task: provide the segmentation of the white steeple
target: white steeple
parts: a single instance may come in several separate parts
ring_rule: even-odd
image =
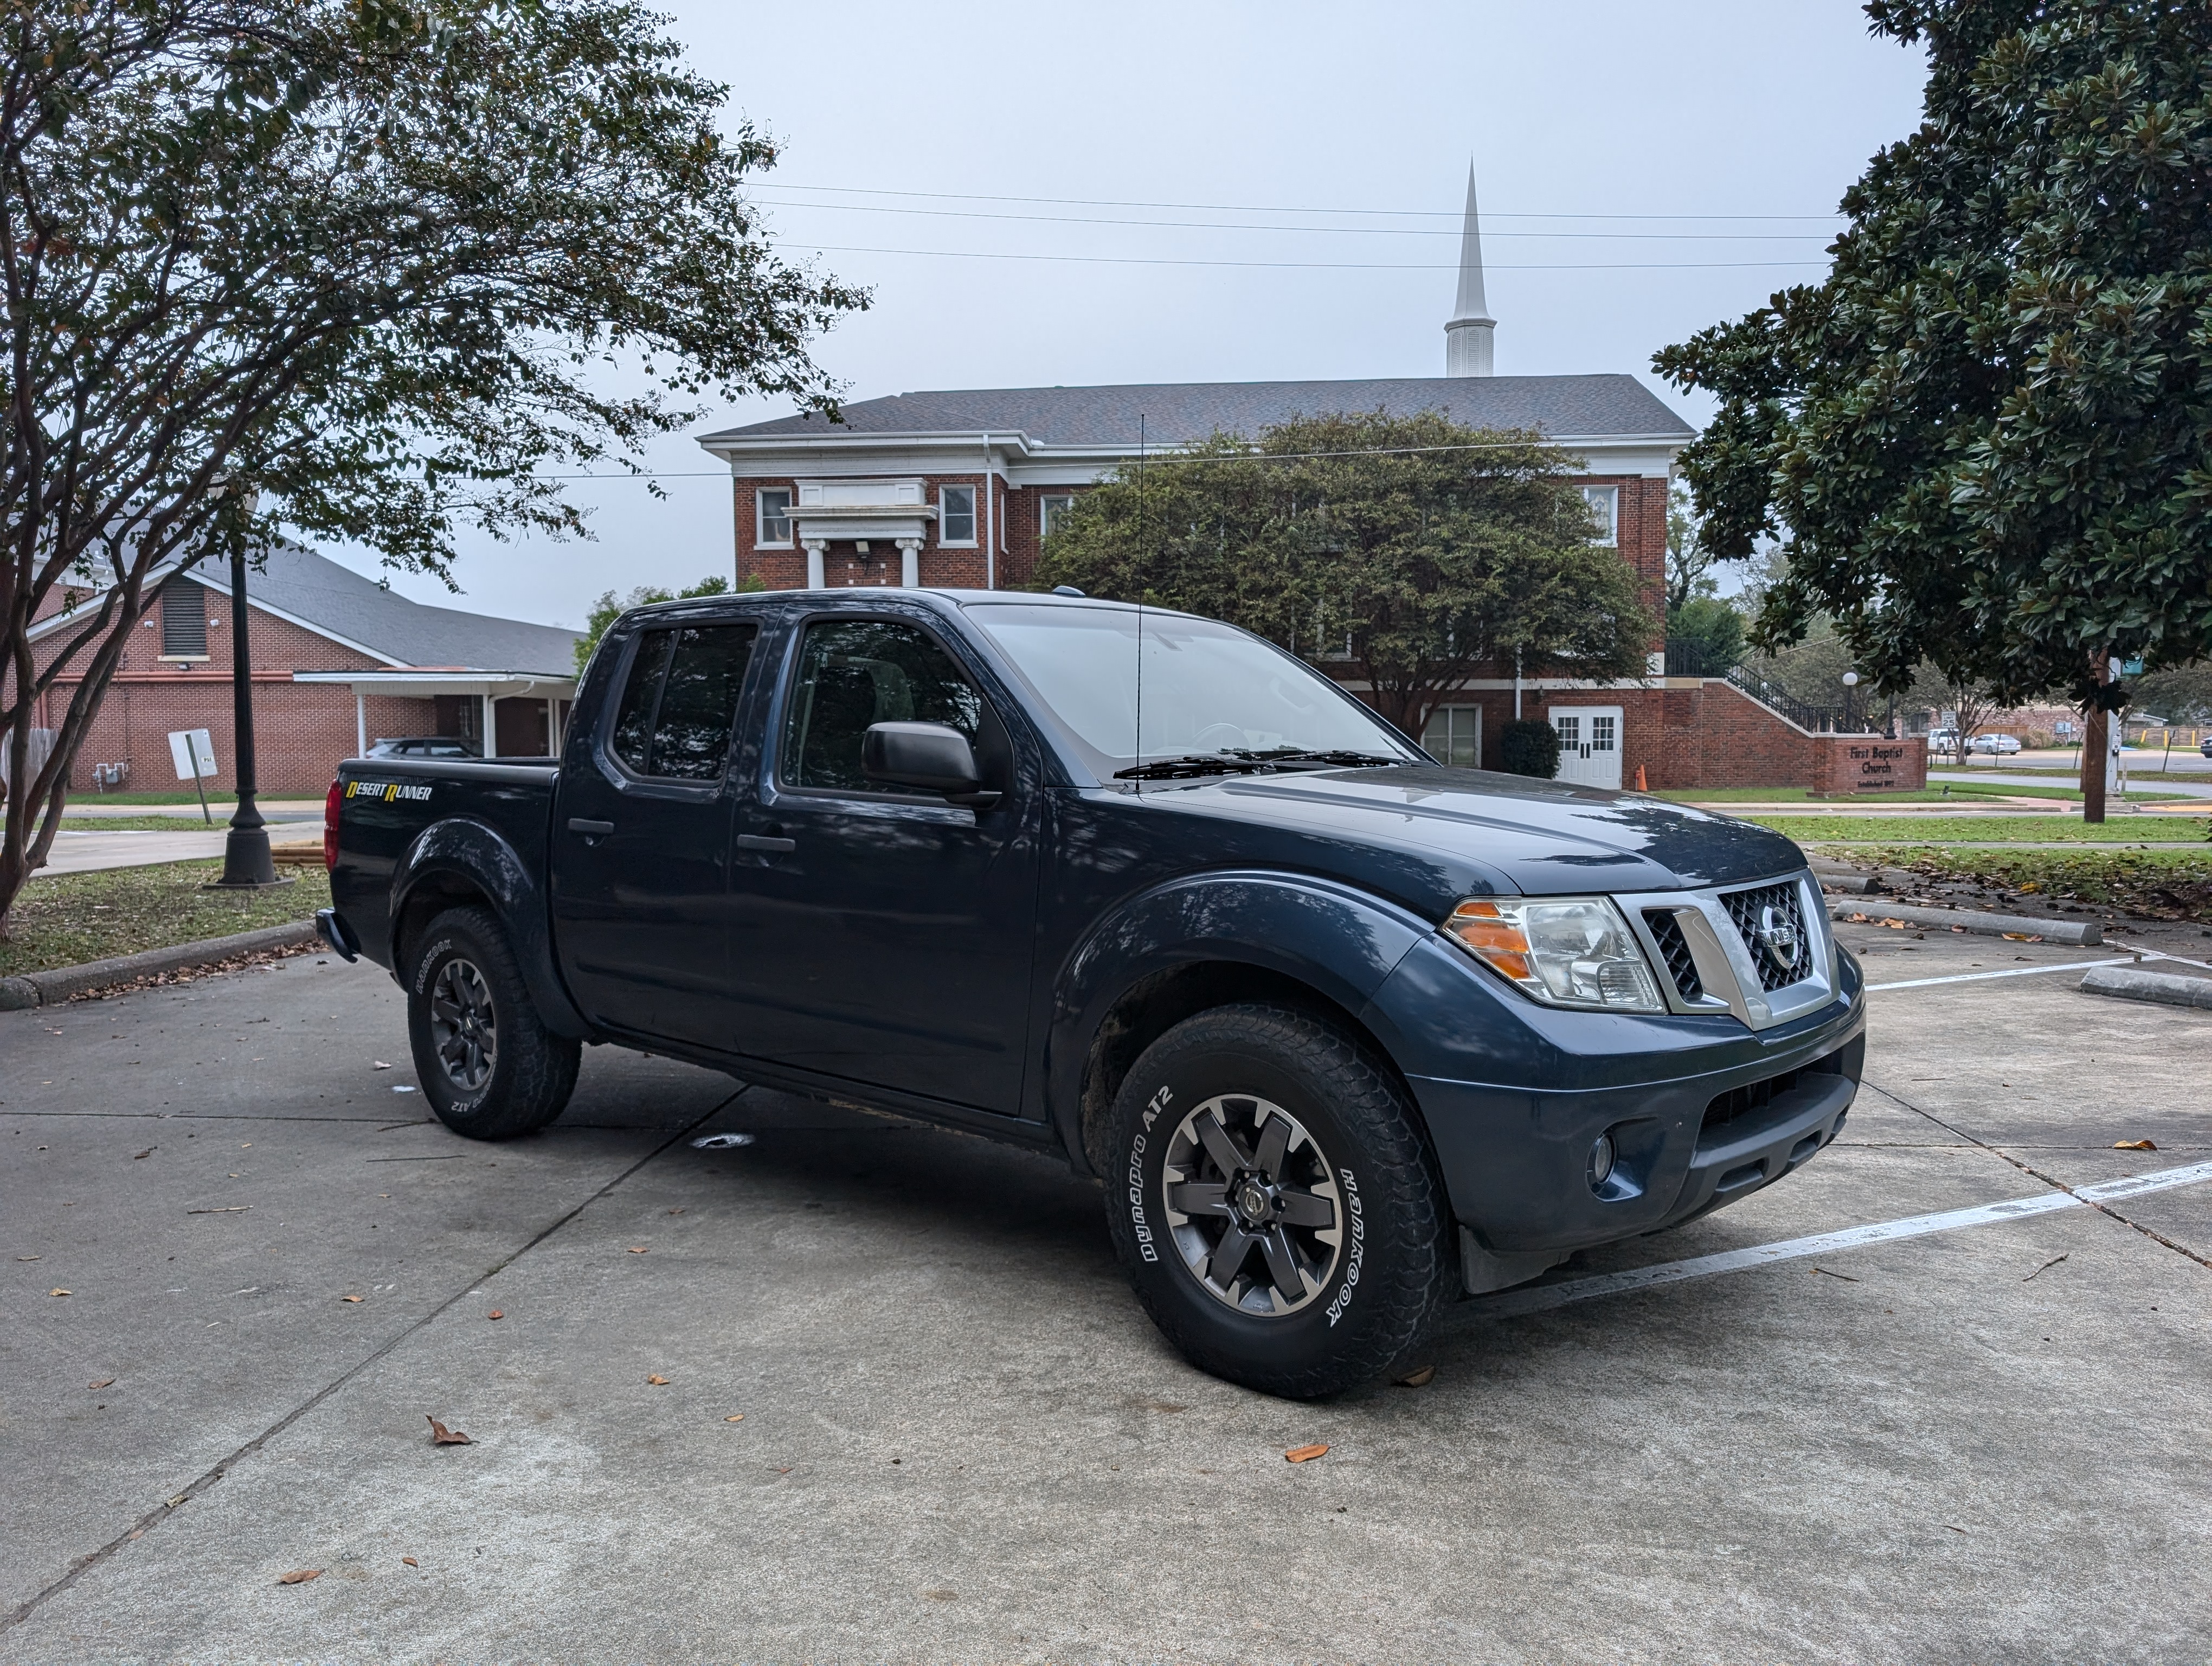
[[[1445,375],[1452,377],[1492,375],[1495,321],[1486,308],[1474,172],[1470,161],[1456,302],[1454,314],[1445,325],[1447,342]]]

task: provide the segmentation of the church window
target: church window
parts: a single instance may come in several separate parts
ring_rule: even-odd
[[[939,544],[973,544],[976,543],[976,492],[973,486],[947,486],[940,489]]]
[[[1617,544],[1617,486],[1585,486],[1581,488],[1582,495],[1589,512],[1594,527],[1593,542],[1609,546]]]
[[[1073,509],[1075,499],[1072,494],[1043,495],[1040,500],[1040,536],[1048,538],[1056,532]]]
[[[756,495],[758,519],[757,546],[789,546],[793,541],[791,514],[793,494],[789,489],[762,489]]]

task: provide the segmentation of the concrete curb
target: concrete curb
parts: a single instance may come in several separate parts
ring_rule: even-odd
[[[2153,972],[2126,967],[2098,967],[2086,973],[2079,987],[2085,993],[2118,998],[2212,1010],[2212,980]]]
[[[18,1010],[62,1002],[80,993],[153,975],[214,964],[240,954],[320,941],[314,922],[308,920],[229,936],[198,941],[0,980],[0,1011]]]
[[[1870,919],[1891,918],[1913,924],[1962,928],[1969,932],[2000,936],[2009,933],[2041,936],[2045,941],[2076,945],[2094,945],[2103,942],[2101,924],[2094,921],[2066,921],[1997,915],[1969,910],[1951,910],[1871,901],[1863,905],[1831,903],[1831,919],[1842,919],[1852,912],[1865,914]]]

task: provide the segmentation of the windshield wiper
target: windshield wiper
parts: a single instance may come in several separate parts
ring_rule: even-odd
[[[1310,751],[1282,747],[1264,751],[1235,749],[1211,755],[1158,760],[1115,772],[1116,780],[1163,780],[1191,779],[1213,775],[1270,773],[1281,769],[1401,764],[1412,760],[1349,751]]]

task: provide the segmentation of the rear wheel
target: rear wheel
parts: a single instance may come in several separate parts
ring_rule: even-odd
[[[471,907],[452,909],[433,919],[414,955],[408,981],[410,1043],[422,1088],[441,1122],[472,1139],[500,1140],[536,1131],[558,1116],[572,1094],[581,1055],[579,1042],[551,1035],[540,1020],[504,933],[487,909]]]
[[[1243,1004],[1200,1013],[1169,1030],[1139,1058],[1116,1097],[1108,1213],[1116,1245],[1141,1301],[1167,1337],[1200,1369],[1255,1389],[1297,1398],[1333,1394],[1377,1377],[1413,1356],[1453,1285],[1449,1219],[1430,1153],[1401,1086],[1352,1035],[1321,1018],[1283,1007]]]

